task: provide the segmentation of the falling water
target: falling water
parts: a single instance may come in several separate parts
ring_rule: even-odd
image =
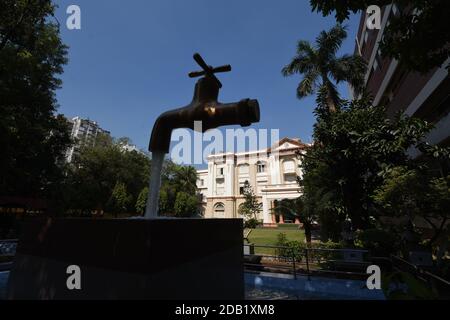
[[[158,214],[159,195],[161,182],[161,175],[162,167],[165,155],[164,151],[153,151],[152,154],[151,173],[149,185],[149,193],[146,206],[145,219],[157,218]]]

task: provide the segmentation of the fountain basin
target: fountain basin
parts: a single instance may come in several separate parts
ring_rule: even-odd
[[[182,299],[199,299],[204,300],[227,299],[244,299],[244,293],[242,221],[238,219],[160,219],[28,219],[24,223],[14,262],[9,278],[7,299],[163,299],[167,300]],[[71,275],[66,272],[70,265],[79,265],[81,278],[81,289],[69,289],[66,282]]]

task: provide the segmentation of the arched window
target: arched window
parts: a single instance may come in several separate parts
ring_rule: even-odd
[[[238,217],[243,219],[245,220],[246,218],[243,213],[243,210],[242,210],[244,206],[244,205],[242,202],[238,207]]]
[[[214,218],[224,218],[225,216],[225,207],[223,203],[216,203],[214,207]]]
[[[294,160],[285,160],[283,163],[284,174],[285,173],[295,173],[295,164]]]
[[[249,165],[247,164],[242,164],[238,166],[238,168],[239,174],[249,174]]]
[[[264,173],[266,170],[266,163],[261,161],[259,161],[256,163],[257,169],[257,173]]]

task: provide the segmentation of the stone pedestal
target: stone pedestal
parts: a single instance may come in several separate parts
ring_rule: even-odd
[[[133,220],[119,219],[115,220],[71,219],[32,219],[24,223],[8,286],[8,299],[199,299],[213,300],[218,299],[244,299],[244,292],[242,223],[240,219],[175,219]],[[81,276],[81,289],[68,290],[67,279],[72,275],[67,273],[67,268],[71,265],[80,266]]]

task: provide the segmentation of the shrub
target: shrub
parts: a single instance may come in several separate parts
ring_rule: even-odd
[[[311,250],[309,254],[310,259],[325,260],[333,260],[340,259],[341,257],[341,253],[339,252],[327,251]],[[339,242],[338,242],[326,241],[328,242],[315,243],[311,243],[310,248],[315,249],[341,249],[345,247],[343,243]]]
[[[294,256],[295,261],[300,262],[304,254],[305,244],[301,242],[297,241],[288,241],[285,233],[278,233],[276,245],[283,248],[276,248],[275,253],[276,255],[284,260],[290,261]]]
[[[248,228],[253,229],[261,225],[261,222],[258,220],[254,218],[250,218],[252,219],[245,220],[244,223],[244,228]]]
[[[194,217],[198,215],[198,202],[197,197],[184,192],[178,192],[176,198],[174,206],[175,215],[178,217]]]
[[[357,233],[356,241],[356,245],[365,249],[369,250],[373,256],[388,256],[396,252],[398,249],[396,244],[399,243],[396,238],[395,234],[379,229],[366,229],[368,230],[361,231]]]

